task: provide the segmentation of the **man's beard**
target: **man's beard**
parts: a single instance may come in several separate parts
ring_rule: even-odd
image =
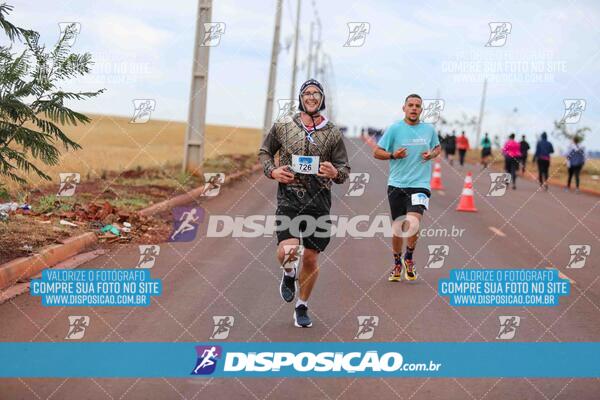
[[[309,111],[309,108],[306,106],[304,107],[306,115],[307,114],[313,116],[318,116],[319,114],[318,105],[316,105],[313,111]]]

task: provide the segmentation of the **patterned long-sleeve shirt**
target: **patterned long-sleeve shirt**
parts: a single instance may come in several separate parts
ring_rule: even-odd
[[[292,166],[292,155],[300,155],[319,156],[319,162],[330,161],[338,171],[338,175],[332,179],[322,177],[312,174],[303,174],[295,173],[294,181],[289,184],[279,183],[277,194],[278,208],[322,215],[328,214],[331,207],[331,190],[332,182],[343,184],[349,176],[350,168],[343,137],[338,128],[332,122],[327,122],[325,126],[312,133],[313,143],[307,139],[307,134],[301,122],[299,112],[286,122],[276,122],[265,137],[258,154],[266,176],[272,179],[271,173],[277,166],[275,162],[275,155],[279,151],[279,166]]]

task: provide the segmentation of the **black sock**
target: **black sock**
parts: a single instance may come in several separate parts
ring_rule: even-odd
[[[414,248],[409,248],[407,245],[406,250],[404,257],[407,260],[412,260],[412,256],[413,254]]]
[[[400,266],[401,264],[401,253],[394,253],[394,261],[396,266]]]

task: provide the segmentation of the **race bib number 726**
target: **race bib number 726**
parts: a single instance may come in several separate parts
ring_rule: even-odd
[[[304,174],[317,174],[319,169],[319,156],[306,156],[292,155],[292,168],[294,172]]]

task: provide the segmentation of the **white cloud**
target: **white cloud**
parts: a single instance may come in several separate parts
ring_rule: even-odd
[[[86,19],[83,24],[86,28],[90,30],[95,42],[99,48],[103,51],[131,54],[141,54],[148,52],[159,54],[167,48],[174,36],[173,32],[155,27],[138,18],[116,14],[105,14]]]
[[[384,0],[373,2],[332,0],[318,3],[318,10],[313,10],[311,1],[302,1],[301,36],[298,61],[301,65],[306,58],[310,23],[318,14],[323,22],[323,49],[330,55],[334,65],[336,93],[331,93],[339,122],[351,126],[368,124],[383,126],[398,118],[403,97],[411,91],[432,98],[438,90],[446,101],[446,116],[453,120],[463,112],[478,115],[482,84],[455,81],[456,74],[444,70],[444,62],[454,59],[474,63],[490,55],[507,55],[510,61],[529,60],[536,51],[551,53],[550,61],[566,64],[566,71],[555,72],[550,83],[523,83],[516,79],[500,82],[490,81],[483,129],[503,137],[511,129],[524,130],[528,135],[552,129],[552,121],[561,117],[563,98],[582,97],[589,101],[582,122],[597,132],[600,119],[600,76],[599,7],[594,1],[574,4],[506,1],[500,4],[446,3],[439,1],[412,4]],[[156,118],[186,119],[191,72],[196,0],[173,0],[168,3],[148,0],[117,1],[59,0],[51,4],[23,0],[14,13],[17,23],[39,30],[49,43],[58,37],[58,22],[72,20],[82,21],[82,33],[76,45],[76,51],[90,51],[99,62],[108,59],[109,67],[124,62],[143,71],[124,73],[135,80],[111,81],[97,69],[88,80],[74,82],[90,89],[106,87],[110,90],[100,98],[81,105],[87,111],[129,115],[132,98],[155,98],[157,102]],[[234,0],[213,1],[212,20],[226,23],[226,31],[219,46],[210,49],[209,95],[207,107],[209,122],[258,127],[262,126],[276,0],[245,2]],[[513,29],[504,48],[483,48],[489,36],[488,22],[511,21]],[[289,98],[292,52],[282,51],[279,58],[276,98]],[[362,48],[343,48],[348,35],[347,22],[370,22],[371,30]],[[283,1],[281,42],[285,41],[294,28],[295,0]],[[589,137],[588,147],[600,148],[600,136],[595,131]],[[519,107],[518,120],[506,122],[513,107]],[[305,71],[298,71],[298,83],[305,78]]]

